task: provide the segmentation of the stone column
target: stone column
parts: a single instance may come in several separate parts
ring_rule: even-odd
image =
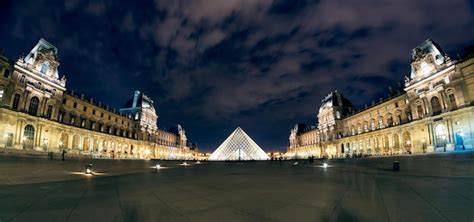
[[[448,109],[447,100],[446,96],[444,92],[445,91],[439,91],[438,93],[440,96],[441,97],[442,111],[444,111]]]
[[[18,110],[25,110],[26,112],[27,108],[27,103],[29,99],[28,98],[28,97],[30,93],[29,91],[25,90],[23,97],[24,101],[23,102],[23,106],[18,108],[20,109]]]

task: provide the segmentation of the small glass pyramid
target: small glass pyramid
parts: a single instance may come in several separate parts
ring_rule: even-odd
[[[269,156],[243,131],[240,127],[237,127],[223,143],[213,152],[209,158],[210,161],[229,161],[252,160],[268,160]]]

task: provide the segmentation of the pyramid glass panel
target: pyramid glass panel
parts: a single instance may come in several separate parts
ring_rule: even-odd
[[[228,161],[251,160],[268,160],[269,156],[243,131],[239,126],[211,155],[209,158],[210,161]]]

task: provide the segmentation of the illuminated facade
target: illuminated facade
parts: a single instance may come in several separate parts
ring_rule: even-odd
[[[58,72],[58,49],[42,38],[26,57],[21,57],[15,63],[0,54],[0,131],[3,135],[0,147],[15,152],[59,152],[65,149],[69,154],[78,155],[88,155],[105,158],[134,158],[189,159],[194,158],[195,152],[187,146],[187,140],[184,129],[178,124],[177,130],[164,131],[157,127],[157,115],[151,99],[137,90],[131,100],[127,102],[124,108],[119,111],[66,89],[66,78]]]
[[[306,158],[310,156],[336,158],[358,155],[386,155],[440,152],[474,149],[474,55],[467,53],[458,60],[451,60],[436,43],[429,39],[412,50],[411,75],[405,77],[405,87],[398,90],[391,90],[390,96],[360,110],[356,111],[350,102],[339,91],[332,92],[323,99],[318,115],[318,127],[307,127],[303,124],[298,124],[290,131],[289,146],[286,154],[287,158]]]
[[[243,131],[239,126],[234,132],[230,134],[228,138],[212,153],[209,158],[210,161],[236,161],[263,160],[270,160],[269,156]]]

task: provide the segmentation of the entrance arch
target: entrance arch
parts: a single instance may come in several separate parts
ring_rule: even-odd
[[[406,152],[411,153],[412,142],[411,139],[411,135],[408,131],[404,132],[402,136],[403,142],[403,146]]]
[[[80,143],[80,138],[78,134],[75,134],[73,137],[72,144],[72,148],[75,149],[79,149]]]
[[[90,147],[90,141],[89,137],[84,137],[83,142],[83,147],[82,145],[83,151],[89,151]]]
[[[398,134],[394,134],[393,137],[393,149],[394,151],[398,151],[400,147],[399,142]]]
[[[446,126],[443,124],[438,124],[435,128],[435,135],[436,147],[446,147],[447,141],[447,137],[448,135]]]
[[[23,143],[24,149],[33,149],[34,145],[34,139],[35,131],[34,127],[30,124],[29,124],[25,126],[24,131]]]

